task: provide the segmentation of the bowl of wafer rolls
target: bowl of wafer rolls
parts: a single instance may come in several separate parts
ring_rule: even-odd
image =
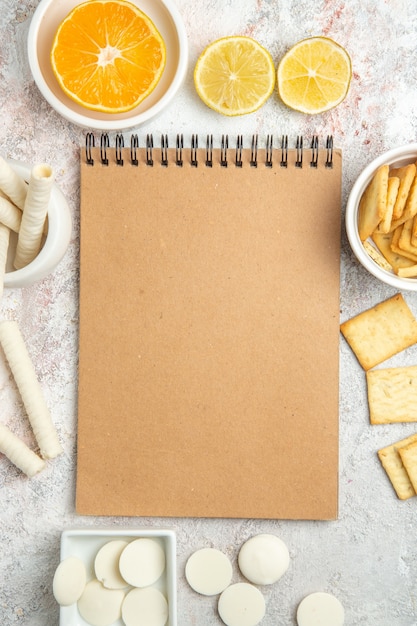
[[[55,182],[53,167],[46,163],[28,165],[0,157],[0,289],[26,287],[44,278],[51,273],[62,259],[69,245],[72,229],[71,215],[65,198]]]
[[[417,143],[393,149],[375,158],[362,172],[352,187],[347,203],[345,220],[348,239],[357,260],[376,278],[392,286],[402,290],[417,291]]]

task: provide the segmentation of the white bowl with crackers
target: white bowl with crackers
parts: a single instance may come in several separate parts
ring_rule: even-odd
[[[385,283],[402,290],[417,291],[417,143],[392,149],[376,158],[365,168],[356,181],[350,193],[347,204],[345,220],[347,235],[352,249],[359,262],[375,277]]]

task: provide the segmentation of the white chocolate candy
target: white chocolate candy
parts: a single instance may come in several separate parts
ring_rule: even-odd
[[[78,610],[81,616],[86,622],[92,626],[110,626],[121,617],[121,607],[125,596],[124,591],[107,589],[97,580],[93,580],[88,582],[77,604]]]
[[[230,584],[232,577],[232,566],[230,561],[226,555],[219,550],[211,548],[204,548],[193,553],[189,558],[186,564],[185,573],[186,578],[190,586],[197,592],[203,595],[214,595],[220,593]]]
[[[139,538],[129,543],[122,552],[120,557],[119,564],[120,574],[131,586],[138,587],[146,587],[155,583],[160,577],[164,571],[165,567],[165,553],[159,542],[149,538]]]
[[[218,604],[218,612],[223,622],[228,626],[255,626],[260,623],[265,614],[265,601],[261,592],[255,587],[248,583],[236,583],[226,588],[220,596]]]
[[[69,606],[77,602],[81,596],[85,588],[87,578],[85,565],[78,557],[70,556],[60,562],[55,572],[53,583],[53,594],[58,604],[62,606]]]
[[[168,618],[168,604],[164,595],[157,589],[153,587],[141,588],[132,589],[126,596],[122,606],[122,617],[123,621],[126,626],[165,626]]]
[[[343,626],[344,622],[344,610],[343,606],[337,598],[331,594],[323,592],[316,592],[305,597],[300,603],[297,610],[297,622],[298,626]]]
[[[32,477],[41,471],[45,466],[45,462],[37,455],[16,435],[5,425],[0,424],[0,453],[4,454],[13,464],[29,477]]]
[[[119,568],[119,561],[121,553],[128,544],[128,541],[118,540],[114,540],[107,543],[97,552],[94,563],[94,567],[96,578],[102,583],[104,587],[111,589],[123,589],[128,586],[127,582],[121,576]]]
[[[238,561],[239,567],[242,573],[250,582],[260,585],[268,585],[276,582],[287,571],[290,561],[289,551],[286,545],[281,539],[274,535],[270,534],[259,534],[246,541],[241,548],[238,557]]]

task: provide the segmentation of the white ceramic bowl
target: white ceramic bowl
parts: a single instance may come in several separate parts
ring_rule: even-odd
[[[417,143],[413,143],[408,145],[396,148],[382,154],[372,161],[363,171],[357,179],[351,191],[347,202],[345,220],[347,235],[353,252],[360,263],[375,277],[383,282],[400,290],[417,291],[417,278],[404,278],[397,276],[394,272],[384,269],[373,260],[366,251],[360,239],[358,231],[358,215],[359,203],[362,195],[377,169],[386,163],[392,167],[399,167],[417,161]]]
[[[174,531],[169,529],[143,529],[139,530],[115,529],[76,529],[64,531],[61,536],[61,544],[60,557],[61,561],[70,556],[76,557],[82,560],[86,566],[89,580],[94,577],[93,569],[95,556],[100,548],[108,542],[114,540],[123,540],[129,542],[142,537],[156,539],[164,549],[166,560],[166,568],[160,579],[153,585],[165,595],[168,603],[168,620],[165,626],[177,626],[177,586],[176,563],[176,536]],[[60,607],[60,626],[90,626],[82,618],[79,613],[76,604]],[[124,626],[121,619],[116,622],[111,626]]]
[[[50,54],[54,37],[58,26],[73,8],[82,2],[82,0],[40,0],[31,21],[28,36],[28,55],[31,72],[40,91],[49,104],[63,117],[73,123],[82,127],[106,131],[121,130],[141,125],[159,114],[169,105],[183,83],[188,65],[188,45],[186,33],[181,16],[172,0],[129,0],[151,18],[166,43],[166,66],[159,82],[155,89],[139,106],[128,112],[117,114],[107,114],[89,110],[75,103],[64,93],[54,75],[50,60]]]
[[[48,230],[40,252],[33,261],[26,266],[16,271],[13,267],[13,260],[16,247],[17,237],[15,233],[11,233],[4,282],[4,288],[18,288],[28,286],[44,278],[54,270],[64,256],[70,242],[72,231],[72,222],[69,208],[65,198],[58,186],[54,183],[48,208]],[[8,161],[14,170],[28,183],[32,167],[17,161]]]

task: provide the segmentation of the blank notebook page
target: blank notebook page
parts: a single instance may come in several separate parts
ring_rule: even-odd
[[[99,148],[92,148],[93,165],[87,164],[85,150],[81,150],[81,200],[78,449],[76,511],[84,515],[304,519],[336,519],[338,495],[338,442],[339,284],[342,153],[334,149],[331,167],[326,167],[327,150],[319,150],[317,167],[310,167],[310,150],[304,150],[302,167],[296,167],[297,150],[289,150],[287,167],[281,167],[278,149],[271,166],[265,165],[264,150],[259,150],[257,167],[250,166],[251,150],[243,150],[241,167],[234,163],[234,150],[229,150],[227,168],[219,164],[223,153],[214,149],[212,167],[205,166],[205,151],[198,151],[198,166],[192,166],[190,152],[184,148],[182,167],[176,164],[176,151],[168,149],[168,166],[162,165],[156,147],[153,152],[153,165],[147,165],[145,149],[138,150],[138,166],[131,165],[129,149],[123,148],[123,165],[117,164],[115,148],[107,148],[108,165],[102,165]]]

